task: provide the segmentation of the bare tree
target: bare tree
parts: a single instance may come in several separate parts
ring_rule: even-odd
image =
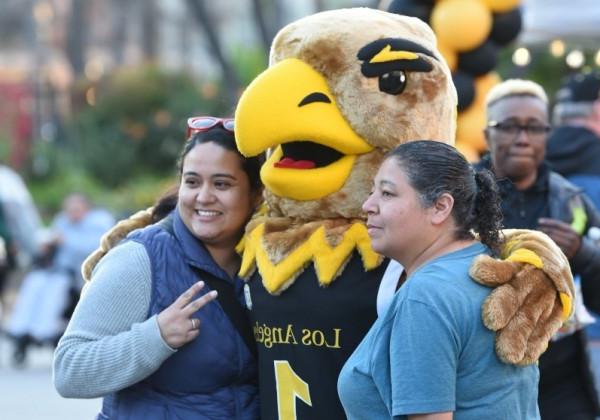
[[[127,42],[128,16],[130,16],[130,8],[131,2],[119,0],[112,0],[111,10],[115,17],[112,19],[113,27],[112,33],[113,35],[112,50],[115,63],[120,64],[124,63],[125,47]]]
[[[324,0],[314,0],[314,4],[316,12],[319,12],[325,10],[325,4]]]
[[[268,27],[265,16],[261,0],[252,0],[252,9],[254,17],[255,22],[258,28],[261,40],[266,51],[268,51],[274,34],[272,30]]]
[[[148,61],[154,61],[157,55],[157,41],[158,37],[157,30],[158,9],[156,4],[156,0],[141,0],[139,4],[141,8],[142,28],[142,49],[144,54],[144,58]]]
[[[84,0],[72,0],[71,14],[69,18],[67,37],[67,41],[66,54],[71,65],[75,77],[77,77],[83,73],[85,65],[85,49],[87,42],[87,26],[85,22],[88,1]]]
[[[184,68],[188,69],[191,68],[191,57],[189,53],[188,53],[191,49],[192,45],[191,34],[189,29],[191,25],[192,19],[188,14],[184,14],[179,21],[179,53],[181,61],[183,64]]]
[[[0,7],[2,11],[0,14],[0,46],[15,45],[22,41],[26,34],[28,22],[27,20],[31,13],[31,9],[32,5],[27,1],[23,1],[19,2],[15,1],[5,1],[0,1]]]
[[[237,94],[241,85],[239,79],[230,63],[225,56],[221,47],[214,21],[210,16],[206,9],[204,0],[188,0],[188,4],[194,16],[206,35],[211,53],[220,65],[222,72],[229,101],[233,104],[237,101]]]
[[[282,25],[283,15],[281,4],[278,0],[252,0],[252,9],[255,22],[260,34],[261,40],[266,51],[268,51],[275,35]]]

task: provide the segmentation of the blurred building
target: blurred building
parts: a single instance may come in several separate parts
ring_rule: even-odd
[[[0,109],[9,111],[0,112],[0,159],[8,160],[11,165],[18,168],[23,162],[29,148],[28,139],[52,141],[57,134],[56,121],[72,113],[72,86],[79,80],[97,81],[116,67],[133,66],[146,62],[156,63],[165,69],[176,71],[185,70],[203,80],[221,78],[224,68],[217,58],[215,47],[228,59],[257,50],[259,54],[265,54],[264,48],[278,29],[288,22],[319,10],[369,4],[355,0],[266,0],[258,1],[223,0],[212,2],[201,0],[0,0]],[[193,5],[200,5],[205,12],[205,22],[199,19],[198,8]],[[208,36],[209,30],[215,35]]]
[[[555,40],[562,40],[581,48],[591,48],[598,49],[600,45],[600,0],[524,0],[524,27],[520,40],[525,44],[547,44]]]

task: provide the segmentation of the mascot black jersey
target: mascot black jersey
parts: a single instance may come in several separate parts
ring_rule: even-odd
[[[376,308],[377,292],[388,261],[373,270],[366,272],[358,254],[354,253],[346,267],[344,282],[333,282],[327,287],[320,286],[312,267],[306,269],[287,290],[277,296],[270,295],[263,286],[260,276],[256,272],[246,286],[246,304],[251,307],[250,314],[254,334],[258,348],[261,407],[261,419],[293,420],[346,419],[337,394],[337,381],[340,370],[347,359],[360,342],[377,317]]]

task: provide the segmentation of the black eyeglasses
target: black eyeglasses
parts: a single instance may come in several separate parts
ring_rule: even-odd
[[[531,123],[533,124],[520,124],[516,122],[511,121],[503,122],[491,121],[488,123],[488,127],[494,129],[503,134],[508,136],[515,137],[522,131],[526,132],[528,136],[533,137],[539,137],[548,133],[552,128],[548,125]]]

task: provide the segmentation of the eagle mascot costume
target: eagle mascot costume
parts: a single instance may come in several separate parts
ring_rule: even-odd
[[[284,26],[272,43],[269,68],[257,77],[243,93],[235,113],[236,135],[239,150],[249,157],[269,150],[269,157],[261,170],[266,207],[250,221],[238,249],[242,257],[240,276],[245,280],[244,295],[258,349],[262,419],[345,419],[336,388],[337,378],[343,364],[361,340],[395,290],[402,268],[372,251],[361,206],[369,194],[374,176],[386,153],[401,143],[416,140],[436,140],[454,144],[457,99],[450,72],[437,48],[433,31],[419,19],[363,8],[324,11]],[[532,231],[505,231],[505,241],[501,259],[479,256],[471,270],[473,279],[494,288],[481,310],[485,326],[497,332],[496,351],[502,361],[520,365],[533,363],[545,349],[551,336],[572,313],[573,286],[568,262],[557,246],[545,235]],[[149,223],[149,211],[143,211],[118,225],[103,238],[100,249],[89,257],[82,270],[88,279],[95,262],[131,230]]]

